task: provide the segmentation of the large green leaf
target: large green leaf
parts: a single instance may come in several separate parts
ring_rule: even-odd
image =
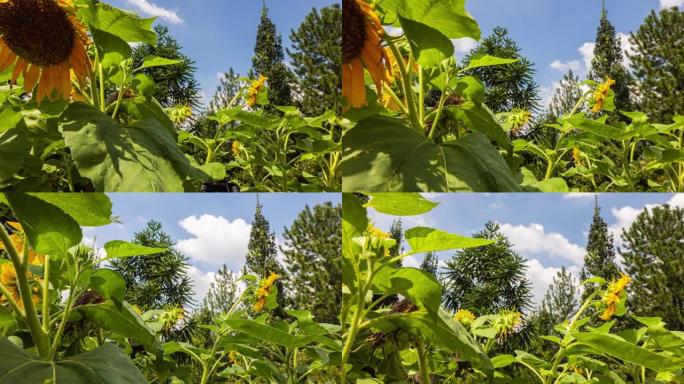
[[[443,192],[466,191],[488,192],[519,191],[520,189],[502,156],[484,134],[472,133],[461,139],[443,144],[436,144],[417,131],[405,126],[401,120],[382,116],[373,116],[363,120],[348,132],[344,139],[343,162],[341,166],[344,179],[343,191],[391,192]]]
[[[6,339],[1,339],[0,344],[0,384],[33,383],[78,384],[142,384],[146,382],[145,378],[126,355],[117,347],[111,344],[106,344],[86,353],[55,361],[47,361],[29,354]]]
[[[421,338],[430,345],[444,350],[459,354],[461,359],[468,361],[475,367],[490,375],[493,371],[493,365],[482,348],[459,323],[453,320],[446,314],[442,312],[438,316],[422,311],[416,312],[385,315],[370,321],[369,327],[388,334],[393,330],[399,328]]]
[[[462,71],[466,71],[472,69],[491,66],[495,66],[509,64],[514,63],[518,61],[518,59],[511,59],[501,58],[489,55],[477,55],[470,58],[469,62],[467,67],[462,69]]]
[[[405,236],[406,240],[411,248],[408,255],[432,252],[479,247],[485,246],[493,243],[493,241],[487,239],[469,238],[456,234],[450,233],[437,229],[422,227],[416,227],[406,231]]]
[[[29,138],[18,129],[11,129],[0,133],[0,182],[7,180],[13,177],[19,166],[23,164],[25,159],[29,152]]]
[[[90,178],[97,190],[111,192],[117,191],[156,192],[183,191],[183,180],[192,170],[188,160],[179,149],[173,136],[155,120],[147,119],[128,126],[123,126],[95,108],[81,103],[76,103],[69,106],[61,117],[61,126],[66,144],[71,150],[72,157],[82,175]]]
[[[80,243],[82,239],[82,231],[77,221],[58,207],[34,196],[22,193],[5,193],[8,202],[21,225],[33,249],[40,254],[61,257],[67,254],[69,248]]]
[[[662,355],[628,342],[616,335],[594,332],[580,332],[571,334],[579,343],[587,345],[605,354],[634,364],[643,366],[656,372],[663,371],[676,371],[677,369],[684,368],[684,359]]]
[[[293,335],[274,327],[251,320],[243,319],[228,319],[221,322],[238,331],[263,341],[291,348],[300,348],[312,343],[320,343],[341,352],[341,346],[333,340],[325,336],[319,335]]]
[[[377,294],[399,294],[410,299],[417,305],[435,314],[439,311],[439,307],[441,299],[441,286],[428,272],[413,268],[403,268],[395,269],[387,267],[380,270],[373,280],[372,291]]]
[[[165,248],[158,248],[148,247],[133,243],[125,242],[127,241],[114,240],[106,243],[104,247],[107,255],[103,260],[136,256],[141,256],[152,255],[162,253],[168,250]]]
[[[360,252],[361,248],[353,239],[360,236],[367,230],[369,222],[367,217],[367,213],[361,202],[354,194],[348,193],[344,193],[342,197],[342,265],[343,271],[342,276],[343,284],[352,290],[355,285],[353,266],[355,255]]]
[[[87,288],[93,289],[105,298],[113,301],[119,310],[121,311],[126,292],[126,282],[123,278],[120,273],[109,269],[98,269],[90,275],[90,280]]]
[[[568,122],[577,128],[583,131],[588,132],[599,137],[615,140],[624,140],[628,139],[633,135],[629,132],[603,123],[602,122],[585,118],[582,114],[577,114],[568,119]]]
[[[79,9],[79,15],[93,27],[97,29],[108,33],[117,36],[127,42],[141,42],[154,45],[157,39],[156,35],[152,30],[152,25],[155,19],[154,18],[142,19],[133,14],[103,3],[98,3],[92,6]]]
[[[118,36],[96,28],[91,28],[91,34],[96,45],[102,56],[101,61],[104,68],[112,66],[118,67],[125,60],[131,57],[132,53],[132,48],[127,42]]]
[[[447,112],[453,115],[455,119],[462,121],[468,127],[473,130],[478,131],[484,134],[491,140],[496,141],[501,147],[512,152],[513,148],[508,134],[498,122],[495,116],[486,106],[482,105],[478,106],[470,101],[457,106],[445,108]]]
[[[12,107],[6,107],[0,110],[0,133],[7,131],[16,127],[22,119],[22,115],[21,111]]]
[[[108,196],[104,194],[98,193],[74,194],[76,193],[32,193],[31,195],[47,202],[60,208],[75,220],[82,226],[103,226],[111,223],[112,208],[112,204]]]
[[[465,9],[465,0],[380,0],[377,4],[385,11],[383,23],[392,24],[399,26],[398,14],[401,14],[403,17],[418,21],[439,31],[447,37],[451,39],[468,37],[477,40],[481,38],[481,31],[476,21],[468,13]]]
[[[74,311],[96,324],[105,329],[119,334],[132,339],[144,346],[147,351],[152,353],[161,352],[161,344],[152,331],[145,323],[139,315],[126,303],[121,306],[121,310],[112,302],[99,303],[101,304],[89,304],[75,307]]]
[[[408,40],[414,56],[418,64],[428,67],[432,67],[439,66],[442,61],[454,55],[454,46],[450,39],[439,31],[423,23],[399,16],[400,22],[404,33]]]
[[[440,203],[435,203],[428,200],[418,193],[372,193],[372,198],[367,205],[377,211],[388,215],[401,216],[412,216],[424,214],[436,207]]]
[[[142,65],[135,71],[142,69],[156,67],[165,66],[169,66],[179,64],[183,62],[182,60],[174,59],[169,59],[161,57],[155,56],[148,56],[144,58]]]

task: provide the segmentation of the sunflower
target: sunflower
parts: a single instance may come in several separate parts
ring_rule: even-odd
[[[476,320],[476,316],[470,311],[466,309],[459,309],[455,315],[453,319],[465,326],[468,327]]]
[[[343,0],[343,67],[342,76],[343,94],[350,108],[359,108],[366,105],[366,96],[364,66],[367,69],[376,86],[377,92],[381,96],[383,82],[389,82],[390,72],[390,60],[382,44],[381,38],[385,34],[380,21],[370,5],[363,0]]]
[[[248,91],[247,96],[247,106],[252,107],[257,104],[257,99],[259,94],[263,89],[268,78],[262,75],[260,75],[258,79],[252,83]]]
[[[606,307],[603,312],[599,317],[601,319],[605,321],[610,320],[611,317],[616,313],[619,302],[620,304],[621,297],[625,288],[632,280],[629,276],[622,274],[620,278],[616,281],[610,284],[608,289],[604,295],[602,300]]]
[[[264,280],[257,290],[257,300],[254,306],[254,310],[257,312],[261,312],[266,304],[266,300],[270,293],[275,282],[280,276],[272,272],[268,278]]]
[[[20,309],[24,310],[24,305],[21,299],[18,281],[17,278],[16,271],[12,263],[8,262],[0,264],[0,282],[12,297]],[[33,291],[32,298],[33,302],[36,304],[41,300],[38,294],[40,279],[34,279],[32,273],[27,271],[27,276],[30,281],[33,280],[39,284],[34,284],[32,290]],[[4,295],[0,297],[0,304],[5,305],[8,301]]]
[[[243,148],[242,144],[238,141],[236,140],[232,142],[231,147],[231,153],[236,157],[240,154]]]
[[[597,113],[601,111],[604,107],[605,101],[608,96],[612,86],[615,84],[615,80],[610,78],[606,78],[605,82],[599,85],[594,93],[593,98],[594,103],[592,108],[592,112]]]
[[[19,255],[22,256],[24,251],[25,244],[23,231],[21,225],[15,222],[7,222],[8,225],[17,231],[11,235],[10,234],[10,239],[14,247]],[[36,265],[43,265],[45,258],[43,255],[39,255],[31,249],[29,249],[29,264]],[[4,243],[0,242],[0,251],[5,250],[5,246]]]
[[[47,98],[52,101],[69,97],[72,89],[71,85],[72,71],[76,79],[82,82],[88,73],[89,59],[86,50],[88,39],[84,26],[77,20],[71,0],[0,0],[0,72],[13,67],[11,79],[14,84],[20,75],[23,75],[25,91],[32,92],[37,83],[36,98],[39,102]]]

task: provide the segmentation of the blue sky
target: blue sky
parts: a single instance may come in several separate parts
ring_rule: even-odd
[[[518,253],[528,260],[528,276],[532,283],[536,300],[540,300],[558,269],[563,265],[575,274],[581,269],[589,227],[593,216],[594,194],[426,194],[426,198],[441,204],[426,215],[402,218],[404,230],[416,226],[428,226],[463,235],[470,235],[483,229],[485,223],[490,220],[498,222]],[[684,194],[599,194],[598,199],[602,214],[615,238],[616,245],[621,246],[619,235],[623,228],[628,228],[644,208],[667,203],[674,206],[684,206]],[[378,227],[388,230],[394,218],[371,210],[371,217]],[[418,266],[422,260],[421,256],[405,259],[404,266]],[[450,258],[454,252],[444,252],[439,255],[441,261]]]
[[[262,1],[258,0],[194,0],[190,1],[172,0],[108,0],[112,5],[134,11],[144,17],[158,16],[158,22],[167,25],[173,35],[183,47],[184,53],[197,62],[197,78],[208,101],[213,94],[219,82],[217,75],[225,72],[231,67],[244,76],[251,66],[257,26],[260,20]],[[313,7],[319,8],[335,3],[335,0],[265,0],[271,16],[283,38],[284,45],[288,48],[290,31],[298,27]]]
[[[162,223],[164,229],[176,243],[176,247],[190,258],[191,267],[188,272],[195,282],[195,292],[198,302],[203,297],[217,269],[225,263],[232,271],[238,271],[243,267],[256,201],[256,194],[245,193],[241,194],[108,194],[113,204],[113,215],[119,218],[120,222],[101,227],[84,228],[84,243],[101,247],[107,242],[113,240],[132,241],[134,233],[145,228],[148,220],[153,219]],[[275,232],[278,244],[283,244],[282,233],[285,226],[289,227],[306,205],[313,206],[327,201],[338,205],[341,201],[339,194],[325,194],[305,193],[291,194],[269,193],[259,195],[265,217],[270,221],[271,229]]]

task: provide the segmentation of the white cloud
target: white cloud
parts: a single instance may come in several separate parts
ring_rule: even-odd
[[[628,68],[631,67],[631,61],[627,55],[634,55],[636,52],[636,48],[634,44],[630,40],[630,35],[625,33],[620,32],[616,35],[620,41],[623,52],[623,65]]]
[[[555,94],[556,90],[560,88],[562,83],[558,82],[553,82],[551,86],[541,86],[540,91],[542,105],[544,105],[548,106],[551,102]]]
[[[614,207],[611,209],[611,213],[617,222],[609,226],[609,232],[613,235],[615,244],[619,247],[624,245],[621,238],[622,231],[629,228],[633,224],[640,213],[645,209],[652,209],[659,206],[658,204],[648,204],[643,207],[639,208],[628,206],[618,208]],[[681,194],[676,194],[665,203],[673,207],[677,207],[684,208],[684,194],[680,193]]]
[[[501,226],[501,231],[513,244],[514,250],[531,259],[533,255],[547,255],[553,258],[558,258],[567,260],[576,265],[582,265],[585,253],[585,249],[578,245],[572,243],[562,235],[558,233],[546,233],[543,225],[534,223],[527,226],[504,223]]]
[[[568,200],[594,200],[595,196],[595,194],[591,193],[567,193],[563,194],[562,198]]]
[[[208,291],[212,281],[215,279],[216,273],[212,272],[204,272],[194,266],[190,266],[187,271],[189,276],[193,282],[193,286],[194,298],[196,305],[200,305],[205,296]]]
[[[251,225],[241,218],[231,221],[224,218],[206,214],[199,217],[195,216],[185,217],[178,224],[195,238],[179,240],[176,245],[177,249],[185,254],[193,260],[217,266],[225,264],[232,270],[239,270],[244,265],[250,233]]]
[[[546,267],[537,259],[531,259],[526,261],[527,271],[526,275],[532,285],[533,302],[536,306],[540,304],[544,295],[552,283],[554,278],[561,268],[550,267]],[[575,266],[566,269],[576,277],[579,273],[579,267]]]
[[[592,42],[585,42],[582,46],[578,48],[579,53],[581,54],[585,65],[585,71],[588,72],[591,67],[591,64],[594,57],[594,51],[596,44]]]
[[[456,53],[468,53],[477,46],[477,41],[473,39],[469,38],[462,38],[458,39],[451,39]]]
[[[421,262],[420,262],[414,257],[412,256],[408,256],[403,259],[402,260],[402,265],[403,267],[420,268]]]
[[[174,24],[179,24],[183,23],[182,18],[175,12],[156,5],[146,0],[126,0],[127,3],[137,8],[138,10],[147,15],[150,16],[158,17],[167,21]]]
[[[566,61],[555,60],[550,64],[550,68],[558,70],[564,73],[571,69],[574,72],[578,72],[581,68],[581,64],[578,60],[574,60]]]
[[[684,0],[660,0],[660,5],[661,9],[673,7],[677,7],[682,6],[684,5]]]

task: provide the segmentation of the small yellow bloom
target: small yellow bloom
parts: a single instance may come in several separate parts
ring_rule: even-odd
[[[615,80],[610,78],[606,78],[605,82],[598,86],[594,94],[594,104],[592,108],[592,112],[596,113],[600,112],[603,108],[606,99],[612,86],[615,84]]]
[[[262,283],[257,290],[257,300],[254,306],[254,310],[257,312],[261,312],[266,304],[266,300],[270,293],[275,282],[280,276],[275,273],[271,272],[270,276],[265,280]]]
[[[607,306],[599,317],[602,320],[606,321],[610,320],[617,310],[617,307],[620,301],[620,297],[622,292],[631,281],[632,279],[628,275],[622,274],[620,278],[616,281],[611,283],[608,288],[601,301]]]
[[[508,122],[511,127],[511,132],[515,134],[517,133],[531,121],[532,115],[530,111],[523,109],[518,109],[513,110],[508,116]]]
[[[247,96],[247,106],[252,107],[257,104],[257,99],[258,95],[263,89],[268,78],[262,75],[260,75],[258,79],[252,83],[248,91]]]
[[[511,334],[518,331],[519,327],[523,324],[522,314],[519,312],[511,310],[504,310],[499,313],[497,318],[494,323],[494,328],[496,329],[498,337],[504,339],[508,337]]]
[[[456,314],[455,313],[454,319],[463,325],[467,327],[468,327],[475,321],[476,317],[472,312],[466,309],[459,309]]]
[[[186,105],[177,106],[171,107],[168,111],[169,116],[173,123],[178,125],[183,123],[192,117],[193,112],[191,107]]]
[[[7,224],[11,227],[18,231],[10,235],[10,239],[13,245],[20,257],[23,257],[25,242],[24,236],[26,236],[21,232],[22,228],[20,224],[15,222],[8,222]],[[43,265],[45,258],[43,255],[39,255],[31,249],[29,249],[29,264],[36,265]],[[0,241],[0,251],[6,250],[4,243]]]
[[[234,351],[230,351],[228,355],[228,362],[232,365],[238,364],[237,355],[238,354]]]
[[[24,305],[21,298],[16,271],[12,263],[8,262],[0,264],[0,282],[5,288],[17,304],[23,311]],[[38,294],[39,290],[39,286],[35,286],[33,288],[32,301],[36,304],[41,300]],[[27,276],[30,281],[32,280],[38,285],[41,283],[41,279],[34,279],[31,272],[27,272]],[[0,297],[0,304],[4,305],[9,301],[4,295]]]
[[[573,149],[572,155],[575,165],[579,165],[581,158],[582,153],[579,148],[575,147]]]
[[[232,142],[231,147],[231,151],[233,155],[234,156],[238,156],[240,153],[242,149],[242,144],[238,141],[236,140]]]
[[[387,239],[391,237],[389,233],[387,233],[376,227],[371,224],[369,224],[368,228],[368,232],[373,236],[383,239]]]

